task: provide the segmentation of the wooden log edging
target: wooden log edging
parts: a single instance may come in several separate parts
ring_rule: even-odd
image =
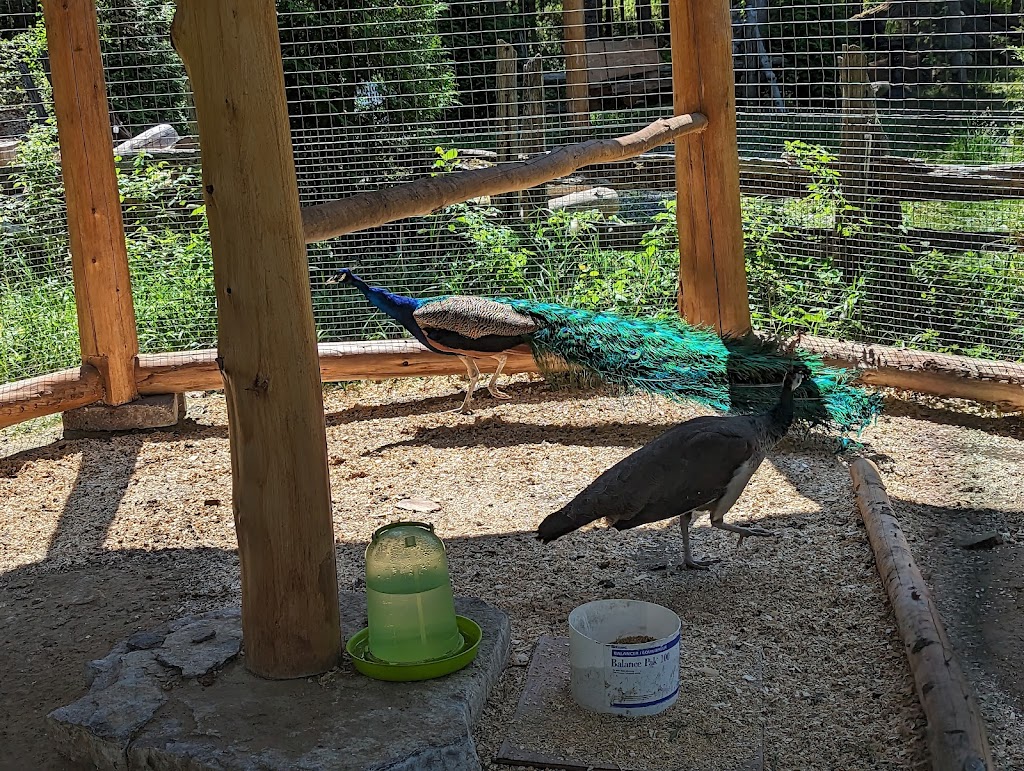
[[[958,662],[930,593],[917,566],[895,514],[877,467],[869,460],[860,457],[850,467],[858,508],[863,519],[879,573],[891,603],[915,683],[918,696],[927,720],[927,737],[933,771],[990,771],[993,767],[985,724],[978,704]]]
[[[0,429],[32,419],[62,412],[95,403],[104,397],[104,388],[99,370],[89,364],[0,386]]]

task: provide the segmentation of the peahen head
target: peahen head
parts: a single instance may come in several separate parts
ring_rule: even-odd
[[[811,371],[807,366],[801,363],[796,365],[787,372],[783,384],[783,391],[789,393],[794,393],[800,387],[804,380],[811,376]]]
[[[330,284],[339,283],[344,283],[352,281],[356,277],[352,270],[348,268],[340,268],[332,276],[327,279],[326,283]]]

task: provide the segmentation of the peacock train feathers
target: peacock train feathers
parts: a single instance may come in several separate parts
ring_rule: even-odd
[[[810,373],[794,395],[795,418],[805,423],[858,432],[871,423],[881,409],[880,397],[852,384],[849,372],[825,366],[820,359],[804,351],[786,352],[778,342],[755,337],[722,339],[711,330],[695,327],[681,320],[643,319],[519,299],[446,296],[423,299],[397,295],[379,287],[371,287],[345,268],[337,272],[329,281],[353,283],[375,307],[390,315],[431,350],[463,358],[471,381],[462,410],[467,411],[479,373],[474,360],[491,357],[500,363],[488,387],[498,398],[507,398],[493,387],[509,351],[530,349],[543,370],[566,365],[586,370],[605,382],[674,399],[695,401],[725,412],[745,414],[765,411],[777,403],[786,373],[796,368]]]

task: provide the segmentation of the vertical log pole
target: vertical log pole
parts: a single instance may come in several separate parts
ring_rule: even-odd
[[[567,108],[571,136],[574,141],[581,139],[589,126],[589,82],[588,78],[584,12],[583,0],[563,0],[563,31],[566,84]]]
[[[122,215],[114,162],[112,137],[94,0],[44,0],[43,5],[66,200],[82,362],[95,366],[101,374],[107,404],[117,405],[136,400],[135,364],[138,346]]]
[[[670,0],[674,113],[702,112],[708,119],[708,128],[700,134],[685,137],[676,141],[677,217],[680,240],[680,312],[689,322],[713,327],[721,334],[747,334],[751,325],[744,257],[739,185],[739,163],[736,130],[735,89],[732,61],[731,20],[728,0]]]
[[[292,678],[323,672],[336,664],[340,651],[340,626],[323,407],[306,256],[286,104],[279,37],[274,0],[178,0],[171,37],[185,64],[194,90],[217,295],[219,364],[225,384],[233,478],[233,506],[239,544],[242,590],[242,625],[247,668],[263,677]]]
[[[498,135],[496,146],[499,163],[506,163],[518,159],[519,125],[517,90],[517,58],[515,48],[506,41],[498,39],[496,51],[496,124]],[[519,211],[519,191],[494,197],[494,206],[508,214]]]

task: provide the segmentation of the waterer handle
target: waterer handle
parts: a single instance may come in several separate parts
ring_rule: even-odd
[[[381,533],[389,529],[401,526],[415,526],[425,528],[434,534],[434,525],[427,523],[412,521],[400,521],[385,525],[377,529],[371,536],[371,542],[375,542]]]

